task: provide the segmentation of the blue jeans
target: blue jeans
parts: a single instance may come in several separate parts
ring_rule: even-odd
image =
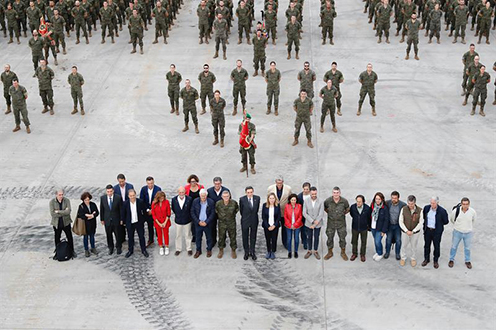
[[[287,244],[288,252],[291,252],[292,242],[293,234],[295,243],[294,252],[298,252],[300,228],[296,229],[294,229],[284,228],[286,229],[287,237]]]
[[[307,237],[307,243],[308,241],[307,249],[310,251],[318,251],[319,240],[321,228],[317,228],[311,229],[307,227],[306,229]],[[312,247],[313,244],[313,249]]]
[[[95,235],[93,234],[89,234],[91,235],[84,235],[83,238],[84,249],[87,250],[89,250],[88,243],[88,236],[90,241],[91,247],[91,248],[95,248]]]
[[[374,229],[372,229],[372,234],[374,238],[375,249],[377,254],[380,256],[384,255],[383,254],[383,249],[382,240],[381,231]]]
[[[401,230],[399,225],[397,224],[390,224],[389,227],[386,240],[386,253],[388,253],[389,254],[391,249],[393,237],[395,238],[395,252],[397,256],[399,256],[401,251]]]
[[[463,239],[464,245],[465,262],[470,262],[470,248],[473,235],[473,233],[472,232],[466,233],[462,233],[456,230],[453,230],[452,246],[450,252],[450,261],[454,261],[457,252],[458,246]]]

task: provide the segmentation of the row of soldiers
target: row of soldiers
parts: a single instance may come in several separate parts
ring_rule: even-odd
[[[491,26],[491,19],[494,19],[493,31],[496,26],[496,18],[495,13],[496,5],[496,1],[492,0],[419,0],[415,1],[411,0],[366,0],[364,14],[368,11],[369,23],[374,22],[373,28],[379,38],[378,42],[380,44],[383,32],[389,44],[389,33],[391,16],[394,16],[394,23],[397,23],[396,36],[402,33],[402,37],[400,42],[404,42],[406,36],[410,33],[418,34],[418,30],[425,30],[425,36],[429,38],[429,44],[434,36],[437,38],[437,43],[440,43],[440,33],[442,25],[442,18],[444,12],[446,31],[450,30],[449,38],[454,35],[453,43],[456,43],[460,36],[461,42],[465,43],[466,28],[469,22],[469,17],[472,16],[472,25],[471,29],[473,32],[475,24],[477,24],[476,32],[475,36],[479,36],[479,44],[484,36],[486,39],[486,43],[489,44],[489,37]],[[415,14],[418,23],[414,26],[409,26],[410,19]],[[412,27],[415,31],[411,31]]]

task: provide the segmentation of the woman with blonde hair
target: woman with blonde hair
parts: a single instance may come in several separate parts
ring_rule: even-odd
[[[162,190],[156,193],[153,203],[151,207],[152,209],[152,215],[154,223],[158,238],[158,243],[160,247],[160,255],[169,255],[169,229],[171,225],[170,217],[171,215],[171,210],[169,201],[166,199],[166,195]]]
[[[264,229],[267,247],[266,259],[275,259],[275,254],[277,241],[278,231],[280,224],[279,220],[281,217],[280,207],[275,193],[269,193],[267,197],[267,201],[263,204],[262,211],[262,226]]]

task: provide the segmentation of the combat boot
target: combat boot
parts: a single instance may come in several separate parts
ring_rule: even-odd
[[[17,41],[17,44],[20,44],[20,40],[19,37],[16,37]]]
[[[255,165],[251,165],[251,171],[250,169],[251,173],[252,174],[254,174],[252,175],[256,174]]]
[[[468,98],[470,94],[467,90],[466,96],[462,104],[464,106],[466,106],[468,101]]]
[[[226,51],[223,51],[223,60],[227,60]]]
[[[418,54],[415,54],[415,58],[414,56],[415,60],[419,60]]]
[[[55,56],[54,61],[55,66],[59,65],[58,64],[58,61],[56,57]]]
[[[390,37],[386,37],[386,43],[389,44],[390,43],[389,38]]]
[[[131,52],[129,53],[133,54],[136,53],[136,46],[133,46],[133,48]]]
[[[239,38],[238,40],[238,44],[241,44],[242,42],[242,38]]]
[[[224,251],[223,253],[223,248],[219,248],[219,252],[217,258],[221,259],[223,257]]]
[[[223,148],[224,146],[224,138],[221,138],[220,141],[220,147]]]
[[[103,37],[102,36],[101,44],[104,44],[105,42],[105,38]],[[130,41],[130,43],[131,43],[131,42]]]
[[[92,37],[92,31],[89,31],[89,37]]]
[[[437,37],[437,44],[440,44],[440,39],[441,38]]]
[[[140,46],[140,54],[143,55],[144,53],[143,46]]]
[[[203,38],[201,38],[200,37],[199,44],[203,44]]]
[[[128,44],[132,44],[132,39],[129,39]]]
[[[206,109],[204,108],[202,108],[202,112],[201,110],[200,115],[202,115],[206,113]]]
[[[323,38],[322,41],[322,45],[325,45],[326,43],[326,38]]]
[[[243,164],[242,169],[241,167],[240,172],[243,172],[247,170],[247,165],[245,164]]]
[[[461,39],[461,43],[464,44],[466,44],[465,38],[463,36]]]
[[[374,116],[378,115],[376,113],[375,107],[376,106],[372,107],[372,115]]]
[[[19,125],[16,125],[14,129],[13,128],[13,132],[16,132],[20,130],[21,129]]]
[[[80,42],[79,36],[76,41],[76,44],[79,44]]]
[[[115,36],[118,37],[119,37],[119,35],[117,31],[116,30]],[[148,30],[146,28],[145,26],[145,30]]]
[[[258,70],[255,70],[254,75],[253,73],[253,77],[258,76]]]
[[[496,105],[496,99],[495,99],[492,104],[495,105]]]
[[[237,107],[235,104],[232,114],[232,116],[235,116],[237,113]]]
[[[271,107],[270,104],[267,108],[267,110],[266,114],[269,115],[271,112]]]
[[[340,108],[337,108],[337,114],[338,116],[342,116],[342,113]]]
[[[321,125],[320,130],[321,133],[324,133],[324,125]]]
[[[12,112],[11,109],[11,105],[7,105],[7,108],[5,112],[6,115]]]
[[[330,44],[333,45],[334,45],[333,38],[330,38]]]
[[[486,44],[490,44],[489,37],[486,37]]]
[[[208,44],[209,44],[209,40],[208,42],[209,37],[205,37],[205,43]]]
[[[198,124],[195,124],[195,133],[198,134],[199,134],[199,131]]]
[[[86,37],[86,44],[89,44],[89,39],[90,38]]]
[[[217,145],[219,142],[218,136],[216,136],[215,135],[214,140],[212,144],[213,145]]]
[[[428,32],[427,29],[424,35],[426,38],[428,36]]]
[[[452,43],[454,44],[457,43],[457,37],[455,37]]]
[[[382,42],[382,38],[380,37],[379,36],[377,43],[381,44],[380,43]]]
[[[276,43],[275,39],[272,39],[272,44],[275,45],[276,45]]]
[[[11,36],[10,39],[8,43],[9,44],[13,43],[13,39]]]
[[[63,53],[62,51],[63,55],[65,55],[67,54],[65,46],[63,49]]]
[[[404,37],[403,35],[400,41],[400,43],[403,43],[404,41]]]
[[[173,106],[170,111],[171,115],[172,114],[175,112],[175,108]]]
[[[332,131],[335,133],[337,133],[337,129],[335,124],[333,124]]]
[[[176,116],[179,116],[179,109],[177,108],[175,108],[175,112]]]
[[[189,126],[188,123],[185,123],[185,126],[182,130],[182,132],[185,132],[189,130]]]
[[[359,105],[357,112],[357,116],[360,116],[361,115],[361,111],[362,105]]]
[[[158,43],[158,39],[156,37],[155,40],[151,43],[153,44],[157,44]]]
[[[48,112],[49,111],[47,107],[45,106],[41,113],[43,114]]]
[[[164,44],[168,44],[166,37],[164,37]],[[168,36],[167,35],[167,37],[168,37]]]
[[[295,57],[298,61],[299,57],[299,51],[296,51],[295,53]]]
[[[30,134],[31,132],[30,127],[28,126],[26,126],[26,130],[27,134]]]
[[[405,60],[409,60],[409,54],[407,53],[405,57]]]
[[[234,249],[232,249],[231,255],[232,259],[236,259],[237,257],[236,250]]]
[[[287,58],[288,60],[291,59],[291,53],[292,52],[288,51],[288,55]]]
[[[481,105],[479,113],[481,116],[485,117],[484,108],[485,107]]]
[[[214,59],[217,58],[218,58],[218,51],[216,51],[213,57]]]
[[[274,111],[275,116],[278,116],[278,106],[275,106],[275,113]]]
[[[348,260],[348,256],[346,255],[345,248],[341,248],[341,256],[344,261],[347,261]]]
[[[80,110],[81,114],[81,115],[85,115],[85,112],[83,107],[81,107],[81,112]]]
[[[114,37],[112,35],[111,39],[111,43],[115,43]]]
[[[53,106],[50,106],[50,115],[54,115],[54,113]]]
[[[475,115],[476,106],[473,106],[471,111],[470,115],[473,115],[471,116]]]
[[[328,260],[333,257],[333,251],[331,247],[330,249],[329,247],[328,252],[324,257],[324,260]]]
[[[453,31],[451,31],[449,35],[449,37],[452,37],[453,35]]]
[[[295,137],[293,142],[292,145],[292,146],[296,146],[299,142],[298,143],[298,139],[299,138]]]
[[[308,139],[307,144],[308,147],[313,148],[314,148],[314,144],[313,146],[311,139]]]
[[[247,36],[247,44],[250,45],[251,45],[251,42],[249,36]]]
[[[264,77],[265,77],[265,72],[262,68],[261,72],[261,76]]]
[[[78,113],[78,112],[77,108],[74,108],[71,113],[71,115],[73,115],[77,113]]]

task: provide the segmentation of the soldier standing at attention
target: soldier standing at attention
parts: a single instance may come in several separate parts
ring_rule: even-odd
[[[490,76],[485,70],[486,67],[483,65],[480,66],[480,72],[472,77],[472,82],[474,86],[473,98],[471,115],[475,115],[475,110],[478,103],[480,96],[480,109],[479,113],[481,116],[485,116],[484,109],[485,103],[487,96],[487,86],[490,82]]]
[[[76,31],[76,38],[77,36],[76,44],[80,44],[80,32],[81,28],[83,30],[83,34],[86,40],[86,44],[89,44],[89,41],[86,26],[86,21],[85,21],[88,15],[88,14],[84,8],[80,6],[80,2],[76,0],[75,5],[76,6],[72,9],[71,13],[74,18],[75,25]]]
[[[189,79],[185,79],[185,87],[180,91],[180,96],[183,100],[183,110],[184,116],[185,126],[181,132],[185,132],[190,129],[188,125],[189,123],[189,113],[191,113],[192,119],[195,126],[195,133],[199,135],[198,121],[197,116],[196,105],[196,101],[199,97],[197,90],[191,86],[191,83]]]
[[[199,73],[198,79],[200,83],[200,95],[202,110],[200,116],[206,113],[206,102],[207,96],[209,104],[214,96],[213,90],[216,79],[215,75],[209,71],[209,64],[204,64],[203,68],[203,72]]]
[[[166,74],[166,78],[168,82],[168,96],[170,100],[171,108],[170,114],[176,113],[176,115],[179,115],[179,104],[180,84],[181,80],[182,82],[182,77],[180,73],[176,71],[175,64],[170,64],[170,71]]]
[[[54,77],[54,73],[52,69],[46,65],[46,60],[42,59],[40,62],[40,67],[38,67],[35,73],[39,83],[39,90],[40,96],[42,100],[44,108],[42,114],[49,112],[48,107],[50,107],[50,115],[54,114],[53,106],[54,106],[53,96],[52,81]]]
[[[306,136],[308,141],[307,144],[310,148],[314,147],[311,141],[312,136],[311,129],[311,117],[313,110],[313,101],[307,97],[307,92],[304,88],[300,92],[300,96],[294,101],[293,108],[296,113],[295,126],[294,141],[291,146],[296,146],[299,142],[298,140],[302,124],[304,124],[306,132]]]
[[[129,24],[131,35],[131,39],[133,47],[131,54],[136,53],[136,45],[138,41],[140,48],[140,54],[143,54],[143,31],[145,23],[144,22],[141,16],[139,16],[137,10],[133,10],[133,14],[129,19]]]
[[[411,18],[416,9],[416,4],[411,1],[413,0],[405,0],[407,1],[403,3],[401,11],[402,11],[402,22],[404,22],[403,26],[402,37],[400,41],[401,44],[405,41],[405,37],[407,34],[406,25],[407,21]],[[396,36],[398,36],[398,34],[399,30],[398,29]]]
[[[65,20],[59,13],[58,9],[56,9],[55,8],[53,17],[51,20],[51,24],[53,33],[53,37],[57,51],[58,53],[59,51],[59,45],[61,45],[63,50],[62,51],[62,52],[65,56],[66,52],[66,49],[65,36],[63,31],[65,22]]]
[[[19,85],[18,81],[16,78],[12,80],[12,85],[9,89],[9,93],[12,98],[12,102],[15,121],[16,125],[12,132],[16,132],[20,130],[20,124],[21,120],[20,117],[22,114],[22,119],[26,127],[26,130],[29,135],[31,133],[26,102],[28,95],[27,90],[23,86]]]
[[[313,83],[316,79],[316,75],[314,71],[310,69],[310,64],[307,60],[304,64],[304,69],[299,72],[297,76],[298,81],[300,81],[300,90],[301,92],[304,88],[305,89],[307,97],[311,99],[313,99],[314,95],[314,90]]]
[[[332,126],[332,131],[336,133],[337,132],[335,118],[335,100],[339,94],[338,90],[334,87],[331,79],[329,79],[326,85],[321,89],[319,93],[319,97],[323,100],[322,104],[321,119],[321,123],[320,132],[323,133],[324,131],[324,126],[327,113],[329,112],[330,114]]]
[[[253,75],[254,77],[258,75],[258,70],[260,67],[262,76],[266,75],[265,74],[265,66],[266,56],[265,49],[267,45],[267,38],[262,35],[262,30],[257,30],[256,35],[253,39],[254,55],[254,59],[253,59],[255,71]]]
[[[265,13],[265,25],[267,32],[267,39],[271,37],[272,39],[272,44],[276,46],[277,33],[276,28],[277,30],[277,11],[274,10],[272,4],[268,4],[267,8],[268,8],[266,12]]]
[[[210,102],[211,116],[211,120],[213,128],[214,141],[211,145],[218,145],[219,141],[218,137],[220,132],[220,146],[222,149],[224,146],[224,141],[225,133],[224,129],[225,125],[225,121],[224,110],[226,106],[226,103],[224,99],[220,97],[220,91],[216,90],[214,94],[214,98]]]
[[[341,101],[342,95],[340,91],[340,84],[344,82],[344,77],[341,71],[337,70],[337,62],[332,62],[331,66],[331,70],[330,70],[325,73],[323,80],[326,84],[329,79],[332,80],[332,86],[337,89],[338,93],[338,95],[336,99],[337,111],[337,115],[340,116],[342,115],[341,108],[342,104]]]
[[[240,173],[248,170],[247,164],[248,162],[248,155],[251,168],[251,173],[256,175],[255,164],[255,153],[256,145],[254,141],[254,138],[256,134],[256,127],[251,121],[251,116],[248,112],[244,117],[243,122],[239,125],[238,134],[240,137],[239,144],[240,142],[240,147],[241,161],[244,166],[240,169]]]
[[[440,34],[441,24],[442,10],[441,12],[439,3],[435,3],[434,10],[430,11],[429,16],[429,28],[431,32],[430,31],[429,39],[429,43],[432,43],[432,39],[434,35],[435,35],[437,39],[437,43],[440,44]]]
[[[415,13],[411,15],[411,19],[406,22],[405,27],[406,31],[407,29],[407,45],[405,61],[409,59],[409,55],[411,48],[413,42],[413,46],[415,55],[415,60],[419,60],[418,53],[418,43],[419,29],[421,24],[419,20],[417,20],[417,17]]]
[[[68,82],[71,87],[71,95],[73,99],[74,107],[73,111],[71,113],[72,116],[78,112],[77,107],[79,100],[79,104],[81,111],[81,115],[85,115],[84,109],[83,98],[82,87],[84,83],[84,79],[82,75],[78,71],[77,66],[72,66],[72,70],[71,74],[69,74],[68,78]]]
[[[380,4],[377,10],[378,24],[377,28],[378,36],[379,36],[378,43],[382,43],[382,35],[384,31],[384,34],[386,39],[386,43],[390,43],[389,38],[390,23],[390,19],[393,14],[393,11],[390,5],[388,0],[384,0],[382,4]]]
[[[32,33],[32,37],[29,41],[28,43],[32,53],[32,59],[34,67],[35,72],[33,76],[34,78],[36,75],[36,69],[38,68],[38,64],[41,59],[43,59],[43,51],[44,43],[41,37],[38,36],[38,32],[39,31],[35,30]]]
[[[462,58],[462,62],[464,66],[463,74],[462,87],[462,92],[461,96],[465,96],[465,95],[467,91],[467,82],[469,81],[468,70],[469,66],[473,64],[474,62],[474,58],[479,55],[475,50],[475,45],[470,43],[470,47],[468,51],[464,54]]]
[[[205,0],[201,0],[200,4],[198,7],[197,11],[199,30],[199,44],[203,44],[203,38],[205,38],[205,43],[208,44],[208,39],[209,23],[208,21],[210,12],[209,8],[207,8]]]
[[[455,34],[454,38],[453,43],[456,43],[459,36],[461,36],[461,40],[462,44],[465,44],[465,33],[468,20],[469,11],[465,4],[464,0],[459,0],[459,5],[455,8],[454,12],[455,20]]]
[[[4,65],[4,72],[0,75],[0,79],[3,84],[4,92],[4,97],[6,101],[7,108],[5,112],[3,113],[7,114],[11,113],[11,103],[12,105],[11,97],[9,91],[10,88],[13,84],[13,79],[18,80],[18,78],[16,74],[12,71],[9,64]]]
[[[245,81],[247,80],[249,76],[246,70],[242,66],[242,60],[238,59],[236,62],[236,68],[232,70],[230,77],[233,82],[234,82],[233,87],[233,97],[234,109],[232,113],[233,117],[237,114],[238,96],[241,96],[241,101],[243,112],[246,108],[246,85]]]
[[[230,241],[230,246],[232,251],[231,255],[234,260],[236,257],[237,244],[236,233],[236,214],[238,213],[239,209],[238,203],[233,199],[231,199],[231,195],[229,191],[223,191],[222,196],[222,200],[219,200],[215,205],[215,210],[217,214],[218,220],[218,230],[219,238],[218,245],[219,249],[218,258],[222,258],[224,253],[224,249],[226,246],[226,237],[228,233]]]
[[[17,13],[15,9],[12,8],[12,4],[9,2],[7,5],[7,9],[5,12],[5,16],[7,20],[7,25],[9,32],[10,39],[8,43],[10,44],[14,42],[13,41],[14,33],[17,40],[17,44],[20,44],[20,39],[19,41],[20,33],[19,26],[17,22],[18,13]]]
[[[475,75],[479,74],[480,70],[483,65],[479,60],[479,56],[478,55],[474,57],[474,62],[467,67],[466,73],[469,79],[466,90],[464,102],[461,104],[464,106],[466,105],[474,87],[473,79]]]
[[[488,0],[483,8],[482,6],[477,15],[479,17],[478,21],[478,25],[479,37],[478,44],[482,43],[481,42],[482,37],[485,36],[486,38],[486,44],[490,44],[489,38],[491,22],[491,17],[494,16],[493,11],[494,10],[490,7],[491,5]]]
[[[366,70],[360,74],[359,79],[360,84],[361,84],[359,104],[357,113],[357,117],[361,115],[361,108],[367,94],[369,95],[370,104],[372,108],[372,115],[376,117],[375,102],[375,85],[378,81],[378,77],[376,73],[371,69],[373,69],[372,64],[369,63]]]
[[[29,29],[31,32],[31,34],[34,30],[38,30],[40,22],[40,19],[42,16],[40,9],[36,7],[34,1],[30,1],[29,3],[29,7],[26,9],[26,13],[28,18],[29,25]]]
[[[164,8],[163,10],[162,5],[160,1],[157,1],[156,6],[152,11],[152,15],[155,19],[155,39],[152,44],[154,44],[158,43],[158,38],[160,34],[161,33],[164,38],[164,44],[167,44],[167,38],[168,32],[167,23],[168,13]]]
[[[335,10],[332,6],[330,2],[326,2],[326,6],[324,10],[320,13],[321,18],[322,32],[322,45],[325,45],[326,41],[326,37],[329,36],[331,46],[332,45],[334,45],[333,38],[333,23],[334,19],[337,15],[336,11]]]
[[[215,54],[213,58],[217,58],[218,56],[219,49],[220,43],[222,43],[223,55],[223,59],[225,60],[227,59],[226,54],[227,47],[226,45],[228,36],[228,32],[229,26],[227,21],[223,17],[221,13],[217,14],[217,18],[213,23],[213,28],[215,39]]]
[[[272,99],[273,101],[275,111],[274,114],[278,117],[278,110],[280,89],[280,85],[281,75],[280,71],[276,67],[276,62],[272,61],[270,63],[270,68],[265,74],[265,80],[267,84],[267,95],[268,99],[267,106],[267,111],[266,113],[268,116],[271,112]]]
[[[248,44],[251,44],[249,33],[250,33],[250,26],[251,18],[250,9],[246,7],[246,4],[244,0],[241,0],[239,6],[236,11],[236,15],[238,18],[238,44],[242,44],[243,31],[245,31],[246,38]]]
[[[288,55],[287,59],[289,60],[291,57],[292,44],[294,43],[295,47],[295,58],[299,60],[299,37],[301,28],[301,24],[297,21],[296,16],[292,16],[290,22],[288,22],[286,26],[287,38],[287,49]]]
[[[109,7],[107,1],[104,1],[103,6],[104,7],[99,10],[100,15],[102,34],[102,39],[101,44],[105,43],[106,32],[108,28],[112,43],[115,43],[114,38],[114,28],[112,24],[112,20],[115,15],[113,9]]]

